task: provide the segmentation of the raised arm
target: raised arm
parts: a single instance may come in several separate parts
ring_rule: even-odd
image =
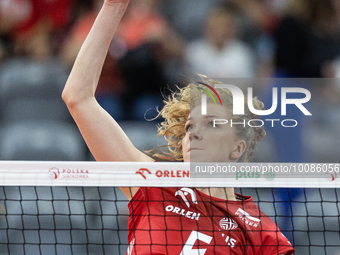
[[[86,143],[92,154],[97,161],[153,161],[153,159],[137,149],[133,145],[126,135],[117,123],[97,102],[95,98],[95,92],[104,61],[111,41],[122,17],[128,5],[129,0],[105,0],[92,28],[82,46],[75,61],[74,65],[65,86],[62,96]],[[129,199],[135,192],[136,190],[131,193],[128,189],[122,189]]]

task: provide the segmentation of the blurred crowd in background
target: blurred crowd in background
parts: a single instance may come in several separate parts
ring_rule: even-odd
[[[340,78],[340,2],[335,0],[155,0],[132,0],[113,40],[106,58],[96,94],[98,102],[118,121],[140,121],[157,116],[156,106],[162,107],[163,96],[167,96],[175,86],[184,86],[201,74],[217,79],[228,78]],[[0,123],[4,124],[15,120],[34,119],[34,115],[40,114],[38,118],[50,119],[61,118],[71,122],[70,117],[63,113],[66,108],[60,104],[60,94],[79,50],[91,27],[104,0],[0,0],[0,82],[1,100]],[[311,88],[314,102],[313,109],[315,113],[312,119],[321,125],[334,123],[339,126],[339,104],[340,86],[335,82],[325,82],[324,86],[315,86]],[[270,102],[271,97],[267,98],[272,86],[262,85],[257,88],[260,99]],[[304,161],[300,150],[292,154],[299,156],[292,161]],[[304,143],[298,140],[291,146],[299,148]],[[9,127],[2,132],[12,132],[14,127]],[[297,130],[294,135],[300,137],[302,133]],[[292,155],[288,154],[284,161]],[[288,132],[284,137],[291,136]]]
[[[156,125],[160,118],[150,123],[145,121],[158,115],[155,107],[162,108],[163,100],[176,86],[180,87],[198,79],[197,73],[216,79],[234,78],[257,79],[279,78],[271,82],[260,82],[255,89],[259,98],[265,102],[266,110],[271,106],[271,87],[304,87],[311,91],[312,99],[307,108],[314,115],[307,119],[297,107],[284,118],[298,120],[299,124],[296,128],[267,127],[267,136],[254,154],[254,161],[299,162],[338,162],[340,150],[339,145],[340,121],[340,82],[336,78],[340,78],[340,0],[132,0],[112,42],[106,58],[96,94],[97,100],[119,123],[137,148],[147,150],[165,143],[156,139]],[[89,31],[104,0],[0,0],[0,160],[93,160],[61,98],[61,93],[79,50]],[[300,189],[278,190],[282,201],[289,201],[302,194]],[[311,83],[305,82],[290,84],[284,78],[324,78]],[[291,207],[285,203],[283,215],[290,215]],[[278,109],[271,119],[283,119]],[[288,217],[282,224],[291,229]],[[290,240],[292,236],[286,233]]]

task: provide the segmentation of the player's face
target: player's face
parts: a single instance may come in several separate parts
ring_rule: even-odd
[[[234,128],[229,125],[231,124],[216,124],[214,128],[214,119],[227,119],[230,123],[230,115],[226,107],[213,104],[207,104],[207,115],[201,115],[201,106],[198,106],[192,110],[185,126],[186,130],[186,134],[182,142],[183,157],[185,162],[231,162],[236,161],[243,153],[245,149],[245,142],[237,137],[235,134]]]

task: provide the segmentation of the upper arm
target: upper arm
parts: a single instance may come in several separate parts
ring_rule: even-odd
[[[67,105],[71,114],[79,129],[89,149],[94,157],[98,161],[153,161],[153,159],[137,149],[132,143],[118,124],[97,102],[95,98],[88,98],[73,105]]]
[[[96,160],[97,161],[123,161],[150,162],[154,161],[153,159],[137,149],[132,143],[118,124],[97,102],[94,98],[90,98],[72,105],[68,105],[69,110],[79,129],[89,149]],[[140,187],[122,187],[120,188],[125,195],[130,200],[138,190]]]

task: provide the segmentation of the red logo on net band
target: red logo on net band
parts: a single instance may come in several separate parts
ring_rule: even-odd
[[[337,177],[337,172],[334,171],[333,173],[333,169],[329,169],[326,173],[327,175],[328,173],[331,177],[332,178],[331,181],[334,181]]]
[[[140,168],[137,172],[136,170],[136,174],[140,174],[144,179],[146,179],[146,175],[145,177],[144,172],[149,173],[147,174],[151,174],[150,170],[149,170],[146,168]]]
[[[53,174],[53,178],[55,179],[60,178],[89,178],[89,171],[85,169],[59,169],[55,167],[53,167],[49,169],[49,172]]]
[[[190,171],[188,170],[157,170],[155,173],[156,177],[161,178],[190,178]],[[136,174],[140,174],[145,180],[147,176],[146,173],[148,174],[152,174],[152,172],[146,168],[140,168],[137,172],[136,170]]]

